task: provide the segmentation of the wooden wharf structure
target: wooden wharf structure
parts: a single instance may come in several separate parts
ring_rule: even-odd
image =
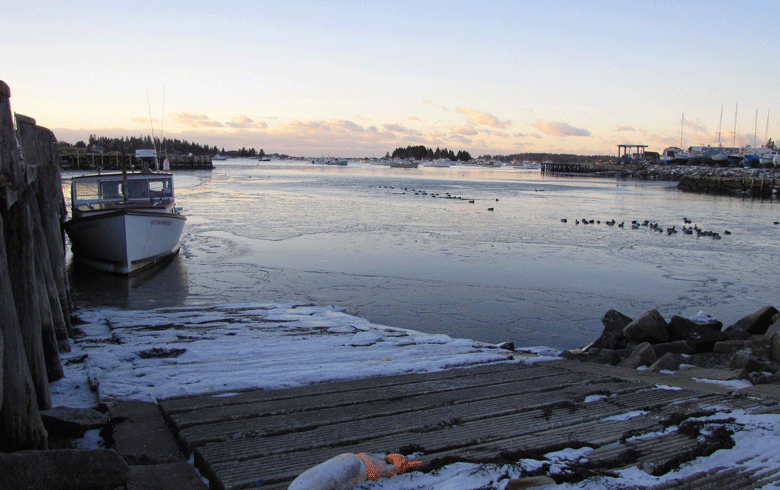
[[[0,452],[24,449],[44,449],[48,446],[47,433],[39,412],[51,408],[50,382],[64,377],[59,352],[69,350],[73,331],[70,321],[71,301],[67,280],[64,243],[61,226],[66,217],[56,140],[51,130],[36,125],[35,119],[10,112],[10,87],[0,80]]]
[[[666,375],[574,361],[556,361],[531,364],[506,363],[421,374],[413,374],[318,384],[298,388],[180,397],[159,401],[160,407],[186,453],[194,452],[195,465],[217,490],[249,489],[282,490],[300,473],[341,453],[421,453],[425,472],[455,461],[508,464],[527,458],[543,460],[546,453],[567,448],[590,448],[587,467],[553,476],[560,482],[574,482],[619,468],[638,466],[655,475],[665,474],[679,464],[728,446],[727,440],[695,434],[693,417],[732,410],[746,410],[758,413],[780,413],[777,402],[731,395],[728,388],[675,375]],[[780,481],[780,467],[758,473],[754,468],[719,469],[664,488],[749,489]],[[709,434],[720,433],[710,425]],[[546,474],[544,466],[535,473]]]
[[[102,153],[88,153],[85,148],[61,147],[59,149],[62,168],[68,170],[95,170],[99,168],[103,170],[121,170],[124,161],[129,169],[135,168],[140,169],[142,164],[131,154],[122,154],[118,152]],[[164,154],[159,156],[159,163],[161,167],[164,159],[168,159],[171,170],[213,170],[212,155],[183,155],[175,154]]]

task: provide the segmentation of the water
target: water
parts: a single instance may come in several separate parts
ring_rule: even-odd
[[[114,306],[139,310],[174,305],[299,301],[323,306],[335,305],[375,323],[492,342],[514,341],[517,346],[544,345],[560,349],[582,346],[597,338],[603,328],[599,319],[612,307],[633,318],[654,307],[669,320],[675,314],[690,316],[702,309],[728,325],[763,306],[777,303],[775,262],[780,250],[777,202],[687,194],[676,191],[671,183],[631,182],[606,179],[542,177],[537,171],[472,167],[397,169],[354,162],[345,167],[235,159],[216,163],[213,171],[176,172],[177,201],[187,216],[180,254],[167,265],[130,279],[100,274],[71,263],[69,271],[78,306]],[[684,216],[703,229],[720,232],[722,239],[653,232],[646,227],[631,230],[631,220],[655,222],[681,231]],[[601,224],[574,224],[576,219],[600,220]],[[624,228],[604,224],[610,219],[626,223]]]

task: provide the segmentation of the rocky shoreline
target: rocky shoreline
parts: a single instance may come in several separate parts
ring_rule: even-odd
[[[746,316],[724,330],[721,322],[706,316],[701,316],[689,319],[674,315],[668,323],[657,310],[651,310],[634,319],[614,310],[608,311],[601,320],[605,328],[598,339],[586,347],[562,352],[560,357],[583,362],[606,364],[634,369],[644,367],[653,372],[674,372],[695,378],[707,378],[719,381],[744,380],[754,385],[771,384],[780,384],[780,313],[774,306],[767,306]]]
[[[727,167],[708,165],[673,165],[647,162],[621,164],[589,163],[577,165],[576,169],[564,173],[575,175],[585,174],[589,176],[628,179],[678,182],[678,188],[685,191],[748,197],[770,197],[777,193],[776,187],[780,182],[776,181],[776,168],[767,168]]]

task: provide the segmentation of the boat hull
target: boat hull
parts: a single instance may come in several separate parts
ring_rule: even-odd
[[[72,243],[73,254],[76,259],[96,269],[108,272],[128,275],[133,274],[151,266],[178,252],[180,239],[186,218],[180,214],[126,210],[119,210],[106,213],[72,219],[65,223],[65,229]]]

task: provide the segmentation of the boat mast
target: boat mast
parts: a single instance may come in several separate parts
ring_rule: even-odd
[[[721,145],[721,135],[722,123],[723,107],[723,103],[722,105],[720,114],[719,127],[719,133],[718,146],[720,149]]]
[[[157,150],[156,139],[154,133],[153,122],[150,103],[148,89],[147,90],[147,99],[151,129],[152,137],[152,144],[156,154]],[[157,158],[155,158],[154,166],[154,170],[157,170]]]
[[[682,114],[681,122],[680,141],[680,147],[682,150],[683,146],[683,134],[684,116],[684,111]]]
[[[756,146],[757,134],[757,123],[758,113],[758,109],[756,109],[756,113],[754,127],[754,143],[753,148],[757,147]]]
[[[738,104],[737,102],[735,109],[735,120],[733,136],[733,147],[736,148],[736,143],[735,145],[736,138],[737,120]]]
[[[768,143],[768,132],[769,118],[769,114],[770,112],[768,108],[767,117],[767,122],[765,128],[765,138],[764,145],[767,145]]]

